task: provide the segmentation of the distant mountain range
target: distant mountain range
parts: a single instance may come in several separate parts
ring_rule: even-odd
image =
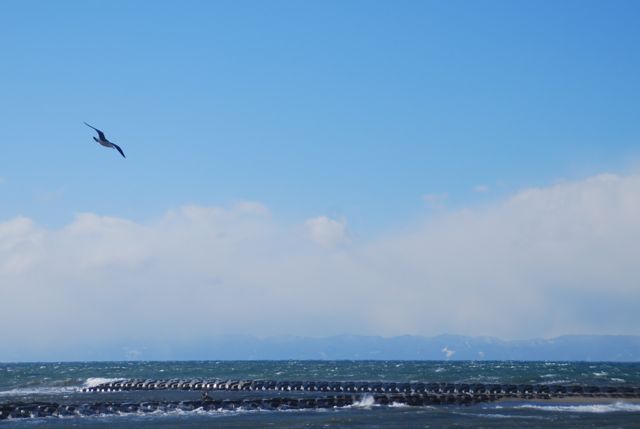
[[[450,335],[443,335],[432,337],[410,336],[389,337],[343,335],[323,338],[277,337],[262,339],[246,336],[228,336],[215,338],[196,347],[188,346],[172,349],[171,356],[156,356],[151,347],[141,354],[141,359],[212,359],[245,360],[279,360],[283,359],[308,360],[543,360],[566,361],[640,361],[640,336],[578,335],[571,335],[548,339],[506,341],[490,337],[473,337]]]
[[[168,339],[164,342],[152,341],[145,343],[127,340],[115,344],[98,342],[71,347],[24,350],[8,348],[0,349],[0,362],[58,361],[179,360],[440,360],[499,360],[640,362],[640,336],[588,335],[571,335],[548,339],[507,341],[491,337],[475,337],[452,335],[443,335],[431,337],[415,336],[388,337],[345,335],[319,338],[299,337],[272,337],[263,339],[250,336],[237,336],[227,335],[194,342]]]

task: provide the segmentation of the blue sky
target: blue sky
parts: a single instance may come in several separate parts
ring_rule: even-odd
[[[447,194],[448,205],[468,205],[526,186],[548,184],[560,178],[578,178],[605,171],[627,171],[638,153],[640,76],[638,5],[633,2],[202,2],[61,2],[5,2],[0,24],[2,52],[2,115],[0,173],[3,178],[1,216],[27,215],[52,226],[68,222],[74,212],[93,211],[145,220],[183,203],[224,204],[240,198],[264,202],[286,220],[295,221],[321,212],[353,219],[353,228],[368,236],[424,213],[424,194]],[[96,125],[126,150],[126,162],[94,145],[84,121]],[[479,196],[472,191],[481,184],[494,192]]]
[[[6,1],[0,9],[0,245],[4,242],[4,294],[19,303],[18,284],[26,290],[46,278],[63,285],[93,284],[97,290],[80,293],[72,286],[61,294],[87,308],[99,307],[100,283],[111,277],[155,281],[150,267],[173,259],[171,249],[189,249],[197,230],[204,237],[234,237],[230,243],[194,245],[194,253],[171,273],[160,270],[155,274],[165,279],[192,270],[192,292],[205,288],[217,296],[242,284],[278,295],[275,283],[294,288],[312,274],[354,288],[335,324],[320,330],[304,325],[294,333],[284,321],[275,322],[259,334],[484,334],[515,338],[572,333],[628,333],[640,327],[640,320],[626,304],[639,296],[628,285],[637,273],[623,258],[614,262],[602,249],[619,250],[621,237],[635,237],[639,229],[635,199],[640,141],[640,3],[631,1],[223,1],[139,2],[117,1]],[[528,318],[507,331],[490,324],[474,327],[475,318],[461,314],[448,326],[409,314],[391,322],[351,314],[349,306],[358,305],[358,286],[371,281],[372,289],[361,293],[379,296],[409,275],[406,297],[425,288],[453,300],[444,289],[467,288],[471,279],[500,269],[507,255],[534,261],[519,272],[484,279],[501,286],[494,295],[520,296],[519,281],[541,275],[544,286],[522,286],[558,323],[534,330]],[[421,272],[440,252],[452,252],[450,260],[480,254],[497,241],[499,250],[485,261],[491,268],[453,264],[444,271]],[[45,256],[43,248],[72,259],[97,251],[83,272],[63,272],[53,256]],[[613,282],[606,302],[619,307],[615,323],[600,328],[592,315]],[[99,128],[124,149],[128,159],[97,145],[83,120]],[[576,301],[576,284],[595,259],[599,286]],[[526,246],[521,254],[508,249],[538,229],[539,237],[561,238]],[[236,272],[216,271],[204,254],[224,259]],[[559,249],[567,271],[545,259]],[[77,231],[88,231],[96,240],[87,250]],[[104,253],[129,255],[136,261],[101,259]],[[268,267],[256,255],[280,257]],[[241,269],[265,276],[248,280]],[[503,239],[484,237],[485,228]],[[290,303],[306,302],[294,293]],[[560,277],[543,277],[546,268]],[[229,303],[242,296],[229,292]],[[397,302],[400,313],[408,303]],[[469,279],[459,278],[469,268]]]

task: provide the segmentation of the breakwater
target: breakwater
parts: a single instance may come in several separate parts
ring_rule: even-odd
[[[453,395],[397,395],[333,395],[318,397],[279,397],[244,399],[217,399],[174,401],[146,401],[138,403],[109,401],[77,404],[63,404],[42,402],[6,404],[0,407],[0,419],[77,416],[106,415],[128,413],[141,413],[183,411],[182,412],[198,410],[207,411],[238,410],[276,410],[299,409],[315,409],[341,407],[357,405],[365,406],[380,405],[399,405],[418,406],[448,404],[469,404],[488,399],[479,397],[461,397]]]
[[[220,379],[208,380],[196,379],[192,380],[174,379],[157,380],[153,379],[122,379],[82,388],[70,402],[16,402],[0,404],[0,420],[30,418],[124,414],[136,413],[237,410],[263,410],[316,409],[353,406],[394,405],[416,406],[439,405],[469,405],[500,400],[547,400],[567,398],[599,398],[603,400],[640,399],[640,387],[543,384],[494,384],[472,383],[310,381],[242,380]],[[170,394],[171,398],[146,399],[119,401],[117,392],[137,392],[149,394]],[[193,398],[199,391],[201,396],[198,401]],[[108,396],[103,400],[98,399],[105,392]]]
[[[288,381],[266,380],[183,380],[179,379],[157,380],[150,379],[142,380],[131,379],[113,381],[86,388],[82,392],[107,392],[147,390],[250,391],[272,391],[327,392],[403,394],[457,395],[475,397],[499,397],[533,399],[548,399],[554,397],[598,397],[621,398],[640,398],[640,387],[622,386],[604,386],[545,384],[500,384],[466,383],[382,382],[324,381]]]

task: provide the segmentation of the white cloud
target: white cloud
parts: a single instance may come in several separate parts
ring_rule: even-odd
[[[450,212],[399,232],[366,242],[350,242],[347,221],[320,216],[307,220],[302,228],[280,226],[261,205],[237,204],[229,208],[189,206],[170,211],[159,220],[143,223],[85,212],[61,229],[46,229],[23,217],[0,222],[0,322],[4,342],[16,350],[37,346],[46,351],[75,340],[79,345],[118,341],[136,351],[140,341],[202,341],[212,335],[227,334],[276,335],[330,335],[342,333],[391,335],[452,333],[517,338],[580,333],[637,333],[640,328],[638,311],[640,266],[640,176],[601,175],[580,181],[566,182],[543,188],[526,189],[497,204]]]
[[[318,216],[305,221],[304,225],[309,238],[314,242],[323,246],[330,248],[345,244],[349,241],[349,233],[347,227],[346,219],[336,220],[323,216]]]
[[[4,223],[0,223],[0,273],[4,272],[9,273],[19,273],[27,269],[32,265],[32,261],[38,256],[42,235],[42,231],[38,229],[30,219],[23,217],[18,217]]]
[[[241,201],[236,203],[234,207],[237,212],[248,214],[252,214],[264,216],[268,216],[271,214],[269,209],[264,205],[260,203],[252,201]]]

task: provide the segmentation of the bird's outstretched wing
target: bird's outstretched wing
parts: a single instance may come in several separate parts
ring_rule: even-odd
[[[107,141],[107,140],[103,132],[100,130],[92,126],[85,122],[84,123],[84,124],[93,129],[97,132],[100,140]]]
[[[114,143],[111,143],[121,155],[125,158],[126,158],[126,157],[122,150],[119,146]]]

